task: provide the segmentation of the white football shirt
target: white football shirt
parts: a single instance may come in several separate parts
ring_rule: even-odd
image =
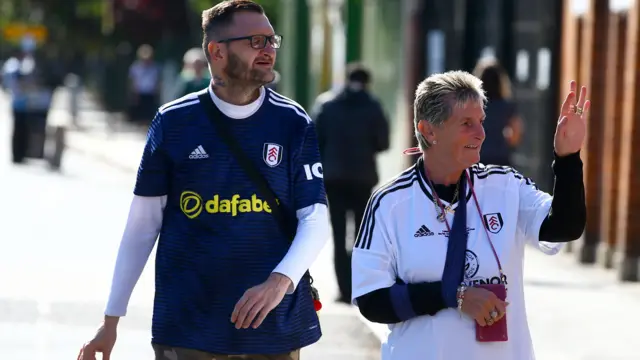
[[[445,309],[432,316],[420,316],[401,323],[390,325],[390,335],[382,347],[382,360],[447,360],[454,359],[477,360],[527,360],[534,359],[531,339],[526,316],[523,287],[523,268],[525,244],[529,243],[547,254],[557,254],[563,244],[540,242],[538,238],[541,225],[551,206],[552,196],[536,188],[534,183],[509,167],[480,165],[473,165],[468,171],[482,214],[478,213],[469,185],[467,191],[467,223],[468,239],[465,269],[465,282],[469,285],[481,283],[499,283],[499,269],[484,228],[488,230],[506,275],[508,308],[506,316],[509,340],[505,342],[483,343],[477,342],[475,336],[475,321],[467,316],[461,316],[457,309]],[[353,252],[352,260],[353,302],[357,306],[356,298],[378,289],[390,287],[399,279],[407,283],[433,282],[441,280],[446,258],[448,235],[446,224],[436,219],[437,214],[431,190],[425,177],[422,158],[413,166],[379,189],[371,196]],[[449,224],[453,224],[453,212],[446,215]],[[451,207],[455,212],[457,203]]]

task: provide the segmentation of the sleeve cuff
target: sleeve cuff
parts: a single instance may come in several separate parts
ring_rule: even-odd
[[[279,264],[271,273],[276,273],[285,276],[291,280],[291,284],[287,290],[286,294],[289,295],[294,293],[296,288],[300,281],[304,272],[300,275],[297,274],[300,273],[295,270],[297,269],[287,269]]]
[[[554,159],[552,167],[555,175],[563,177],[571,176],[582,177],[582,173],[583,165],[582,160],[580,156],[580,150],[578,152],[561,157],[556,153],[554,151]]]

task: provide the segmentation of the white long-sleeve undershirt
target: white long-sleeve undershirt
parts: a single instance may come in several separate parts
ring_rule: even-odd
[[[156,197],[148,197],[134,196],[132,201],[128,218],[117,256],[111,288],[105,312],[109,316],[125,316],[128,304],[134,288],[141,275],[161,229],[164,209],[167,200],[166,196]],[[273,271],[284,275],[291,279],[293,286],[289,288],[289,293],[293,292],[303,275],[311,266],[321,251],[330,235],[328,212],[327,206],[323,204],[316,204],[297,211],[298,225],[296,234],[289,250],[283,259]]]

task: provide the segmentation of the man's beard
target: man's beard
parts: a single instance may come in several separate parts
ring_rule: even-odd
[[[275,78],[275,74],[273,70],[265,69],[258,69],[252,68],[235,54],[231,53],[230,52],[227,65],[223,70],[228,79],[232,81],[235,81],[244,85],[252,85],[261,86],[272,82]]]

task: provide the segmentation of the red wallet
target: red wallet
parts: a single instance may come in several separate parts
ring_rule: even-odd
[[[501,342],[508,341],[507,320],[506,314],[502,318],[490,326],[488,325],[483,327],[476,323],[476,340],[479,342]],[[505,301],[506,299],[506,288],[504,284],[480,284],[474,286],[488,290],[494,293],[500,300]]]

